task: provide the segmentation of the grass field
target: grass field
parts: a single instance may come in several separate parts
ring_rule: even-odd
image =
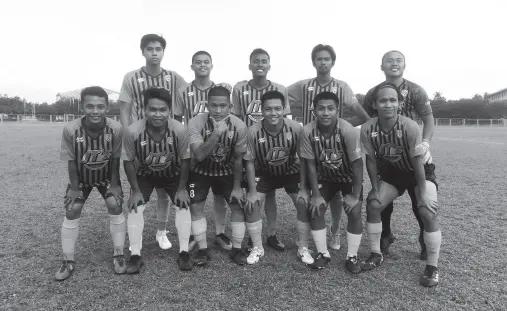
[[[403,257],[398,260],[388,260],[377,270],[353,276],[346,272],[343,263],[347,250],[333,251],[330,266],[322,271],[311,271],[295,257],[295,212],[286,194],[279,191],[279,236],[288,247],[282,254],[267,248],[266,256],[257,265],[241,267],[229,262],[226,252],[212,247],[210,266],[181,273],[176,263],[178,247],[172,212],[169,237],[173,244],[172,250],[161,251],[155,243],[155,214],[153,201],[146,210],[143,255],[146,264],[140,275],[114,275],[111,266],[112,247],[105,204],[96,190],[91,194],[81,218],[81,227],[76,256],[77,268],[70,280],[59,283],[52,278],[61,261],[60,230],[64,215],[63,199],[67,178],[66,165],[58,159],[62,125],[0,123],[0,199],[0,309],[9,310],[507,310],[507,271],[503,256],[507,250],[507,177],[507,128],[437,128],[432,145],[432,153],[440,187],[439,198],[443,239],[440,264],[440,285],[431,289],[421,287],[417,282],[425,264],[418,260],[417,226],[406,195],[396,200],[392,226],[398,239],[393,246]],[[366,238],[364,234],[359,256],[364,259],[368,254]],[[212,242],[214,226],[208,216],[208,242]],[[346,245],[346,233],[342,231],[342,245]],[[128,194],[128,183],[123,183],[124,189]],[[369,191],[369,182],[365,182],[365,190]]]

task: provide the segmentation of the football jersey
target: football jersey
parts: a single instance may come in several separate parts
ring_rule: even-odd
[[[268,86],[261,89],[257,89],[251,85],[251,81],[243,81],[236,84],[233,88],[232,100],[233,106],[232,112],[242,120],[246,125],[248,127],[262,120],[261,102],[260,100],[262,95],[268,91],[278,91],[284,95],[286,107],[285,108],[284,115],[290,114],[290,107],[288,97],[287,89],[282,85],[269,81]]]
[[[404,79],[402,84],[398,87],[403,97],[403,102],[399,103],[399,113],[404,116],[409,118],[415,121],[419,121],[421,117],[432,113],[429,97],[423,88],[416,84],[408,80]],[[372,117],[377,116],[377,111],[373,107],[373,92],[375,88],[371,88],[367,93],[364,99],[363,106],[366,112]]]
[[[193,82],[188,85],[178,90],[176,102],[173,110],[175,115],[179,116],[183,116],[187,125],[189,120],[199,114],[201,114],[208,111],[206,107],[208,95],[210,89],[216,85],[213,82],[209,88],[203,90],[199,89]]]
[[[414,170],[411,162],[411,158],[423,154],[423,150],[416,149],[416,146],[421,143],[421,133],[418,124],[410,118],[403,116],[398,116],[398,120],[388,133],[381,130],[378,118],[376,117],[369,120],[361,126],[361,140],[363,152],[368,155],[376,156],[381,165],[390,165],[399,170],[409,172]]]
[[[144,120],[140,120],[130,125],[126,131],[124,140],[125,156],[125,161],[135,161],[138,175],[158,177],[173,177],[178,176],[180,172],[181,160],[190,159],[189,139],[188,132],[183,124],[173,119],[169,119],[166,128],[165,134],[161,140],[157,141],[150,134],[147,129],[147,122]]]
[[[217,144],[212,153],[202,161],[196,163],[193,172],[203,175],[210,176],[224,176],[234,174],[234,153],[246,153],[246,143],[247,129],[244,123],[234,115],[230,115],[227,121],[228,129],[220,136]],[[214,125],[207,112],[196,116],[189,120],[188,128],[190,139],[190,144],[201,144],[207,141],[214,129]]]
[[[289,102],[294,116],[301,117],[302,115],[302,123],[305,125],[315,120],[313,100],[314,100],[315,96],[322,92],[331,92],[336,94],[340,100],[339,105],[339,117],[341,117],[343,113],[343,106],[351,107],[358,102],[351,88],[346,82],[333,78],[327,85],[323,86],[318,83],[316,78],[312,78],[310,79],[302,80],[293,84],[288,87]]]
[[[96,187],[108,185],[111,181],[112,165],[111,158],[120,158],[122,149],[122,128],[120,123],[109,118],[105,118],[105,125],[101,133],[98,137],[94,138],[89,135],[84,124],[85,117],[71,121],[64,126],[61,145],[60,158],[66,161],[75,161],[77,167],[79,182],[79,187]]]
[[[248,128],[247,141],[247,151],[244,157],[245,160],[254,160],[256,171],[274,176],[283,176],[293,174],[299,174],[299,162],[296,163],[299,144],[300,135],[302,127],[298,122],[285,118],[283,120],[284,123],[282,128],[276,136],[273,136],[265,129],[262,121],[255,124]]]
[[[156,76],[152,76],[148,74],[142,68],[125,74],[119,96],[119,101],[121,101],[132,105],[132,122],[135,122],[140,119],[144,118],[144,103],[143,105],[144,98],[143,94],[145,90],[151,87],[162,87],[168,90],[172,96],[172,103],[176,103],[176,96],[177,90],[187,84],[185,80],[178,74],[176,72],[167,70],[162,68],[162,70],[160,74]]]
[[[333,133],[330,137],[325,137],[319,130],[317,126],[317,121],[313,121],[303,127],[301,140],[300,153],[301,157],[315,162],[318,180],[328,181],[338,183],[351,183],[353,174],[351,163],[356,160],[361,158],[361,151],[358,133],[350,123],[342,119],[338,119],[337,125]]]

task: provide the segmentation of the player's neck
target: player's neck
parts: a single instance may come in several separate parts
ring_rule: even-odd
[[[323,125],[318,122],[317,123],[317,127],[320,133],[327,137],[331,136],[334,132],[335,128],[337,127],[338,119],[337,119],[330,125]]]
[[[325,85],[329,83],[333,79],[330,72],[329,72],[325,74],[319,73],[317,73],[317,78],[316,76],[317,83],[321,85]]]
[[[143,69],[148,75],[152,76],[156,76],[160,74],[162,70],[160,64],[156,65],[146,64],[143,68]]]
[[[158,127],[150,126],[149,123],[147,124],[146,129],[149,135],[152,139],[156,141],[160,141],[163,137],[165,134],[168,120],[163,126]]]
[[[379,117],[379,125],[381,130],[385,132],[389,132],[394,126],[398,120],[399,116],[398,115],[396,116],[388,119]]]
[[[102,122],[98,123],[91,123],[87,118],[84,119],[84,124],[86,131],[90,132],[95,133],[101,132],[104,128],[106,124],[106,121],[104,117],[104,120]]]
[[[193,82],[195,86],[202,90],[207,89],[212,86],[212,82],[209,75],[204,77],[195,77],[194,81]]]
[[[269,84],[269,80],[268,82],[267,76],[256,76],[258,77],[254,77],[250,80],[250,84],[254,87],[260,89],[268,86]]]
[[[403,76],[399,76],[401,77],[386,77],[386,81],[385,82],[394,84],[399,87],[403,82],[404,80]]]
[[[284,122],[283,120],[277,124],[276,125],[272,125],[267,122],[264,120],[261,121],[263,122],[262,124],[264,128],[270,135],[275,136],[279,134],[284,124]]]

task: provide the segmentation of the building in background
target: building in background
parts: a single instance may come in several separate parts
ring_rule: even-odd
[[[507,88],[505,88],[498,91],[487,95],[484,99],[491,103],[507,100]]]

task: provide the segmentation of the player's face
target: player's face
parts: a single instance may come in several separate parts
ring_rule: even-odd
[[[380,118],[386,119],[390,119],[397,116],[398,108],[399,105],[397,92],[392,88],[385,87],[387,88],[383,88],[378,92],[377,97],[375,104],[375,108],[377,111]]]
[[[337,105],[334,100],[328,99],[319,100],[315,106],[314,112],[317,118],[317,122],[321,125],[325,126],[329,126],[335,123],[337,119],[338,113]]]
[[[318,73],[325,74],[329,73],[333,67],[334,65],[331,55],[328,51],[324,50],[320,51],[318,51],[315,56],[315,58],[313,64],[316,69]]]
[[[208,103],[206,104],[209,112],[209,115],[217,121],[217,122],[220,121],[227,116],[228,116],[231,108],[231,105],[230,98],[226,96],[210,96],[208,99]]]
[[[282,101],[279,99],[269,99],[264,102],[262,109],[262,113],[264,120],[269,123],[268,124],[272,125],[276,125],[283,121],[283,111],[284,113],[283,105]]]
[[[86,95],[83,100],[83,112],[87,120],[92,124],[98,124],[102,123],[108,111],[108,104],[105,98],[102,97]]]
[[[163,58],[164,54],[164,50],[160,42],[156,41],[153,41],[149,43],[148,44],[143,51],[143,56],[145,57],[147,64],[154,65],[159,65],[161,62]]]
[[[270,65],[270,61],[268,55],[264,54],[257,54],[253,55],[250,61],[249,68],[252,71],[253,77],[259,77],[266,76],[269,71],[271,67]]]
[[[195,56],[192,63],[191,68],[194,72],[196,77],[205,77],[209,76],[211,71],[213,67],[211,60],[209,56],[204,54],[200,54],[200,55]]]
[[[405,69],[405,61],[404,57],[401,53],[397,52],[390,52],[385,56],[381,65],[381,70],[384,72],[386,77],[402,77]]]
[[[159,128],[165,126],[168,120],[170,112],[169,108],[166,102],[159,99],[153,98],[149,99],[145,109],[145,117],[148,123],[152,127]]]

